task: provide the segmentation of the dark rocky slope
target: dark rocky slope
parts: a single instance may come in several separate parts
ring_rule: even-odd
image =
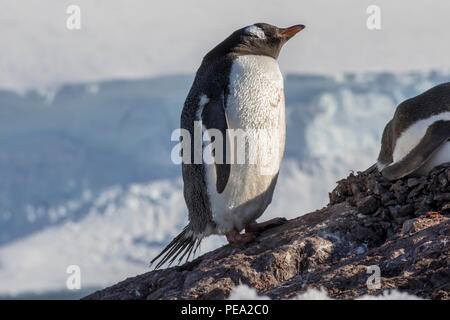
[[[392,183],[382,177],[379,173],[351,175],[339,182],[337,187],[330,194],[330,202],[327,207],[288,221],[284,225],[262,232],[255,241],[242,250],[224,246],[183,265],[162,270],[152,271],[136,277],[127,279],[113,286],[90,295],[85,299],[226,299],[237,284],[245,284],[274,299],[287,299],[312,288],[324,287],[332,298],[346,299],[368,294],[378,294],[387,289],[396,289],[425,298],[438,299],[450,299],[450,164],[435,168],[428,177],[403,179]],[[377,265],[381,272],[381,289],[371,289],[367,288],[368,266]]]

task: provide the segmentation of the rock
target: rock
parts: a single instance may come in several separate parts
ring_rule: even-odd
[[[446,187],[448,183],[448,181],[445,173],[441,173],[438,177],[439,183],[444,187]]]
[[[397,199],[398,199],[402,198],[405,194],[407,190],[407,187],[402,180],[398,180],[395,184],[392,185],[390,191],[393,191]]]
[[[411,204],[407,204],[405,205],[400,207],[400,209],[398,211],[398,215],[402,217],[409,216],[413,214],[414,212],[414,206]]]
[[[383,194],[387,191],[385,187],[382,184],[377,181],[376,181],[373,187],[373,190],[374,194],[375,194],[379,196]]]
[[[450,289],[448,278],[434,281],[433,275],[450,271],[450,242],[448,238],[450,231],[449,217],[438,219],[422,217],[405,221],[400,233],[393,234],[390,238],[386,238],[386,228],[381,224],[374,222],[377,227],[371,231],[360,224],[364,219],[357,219],[357,210],[346,204],[337,204],[319,211],[291,220],[284,225],[264,232],[244,250],[232,250],[228,245],[202,256],[184,265],[167,269],[153,271],[125,280],[118,284],[90,295],[85,299],[222,299],[227,297],[235,286],[242,283],[254,288],[262,295],[267,295],[274,299],[290,298],[311,288],[325,287],[333,298],[348,299],[363,295],[380,293],[389,288],[399,288],[403,291],[426,298],[442,296],[441,289],[448,295]],[[381,270],[381,288],[377,290],[367,290],[367,268],[371,265],[378,265]],[[402,256],[396,256],[400,249]],[[140,295],[133,294],[137,289]]]
[[[415,219],[412,219],[405,221],[403,224],[401,232],[403,234],[408,234],[408,233],[416,231],[415,228],[415,224],[414,226]]]
[[[446,213],[450,213],[450,202],[445,204],[444,204],[441,209],[442,212]]]
[[[397,216],[399,211],[401,207],[400,205],[395,205],[397,206],[391,206],[388,208],[391,215],[393,217]]]
[[[386,204],[390,202],[391,200],[395,199],[395,197],[394,193],[390,192],[386,192],[381,195],[381,200],[382,204]]]
[[[365,215],[372,214],[376,212],[379,206],[378,204],[378,200],[373,196],[367,196],[357,201],[357,211]]]
[[[426,215],[427,212],[432,211],[430,207],[424,203],[423,203],[419,205],[418,209],[416,209],[415,214],[417,216],[421,216]]]
[[[415,187],[416,186],[422,183],[424,179],[414,178],[410,178],[407,180],[407,184],[409,188]]]
[[[450,201],[450,193],[441,193],[443,194],[439,194],[435,195],[433,200],[436,201]]]
[[[440,209],[448,207],[448,194],[438,178],[443,172],[448,173],[448,167],[438,167],[419,184],[404,181],[392,183],[383,180],[379,173],[352,175],[338,182],[338,186],[330,194],[330,204],[324,208],[289,221],[282,225],[265,231],[243,249],[234,249],[227,245],[205,254],[183,265],[149,272],[125,280],[115,285],[87,296],[86,299],[226,299],[237,284],[245,284],[257,290],[258,294],[268,296],[273,299],[288,299],[309,289],[324,287],[332,298],[349,299],[368,294],[379,294],[384,290],[393,288],[427,299],[450,299],[450,221],[449,212]],[[397,205],[385,206],[374,192],[377,183],[383,184],[383,188],[393,193],[408,194],[414,189],[423,184],[422,190],[418,195],[399,201]],[[368,267],[376,265],[381,269],[381,289],[367,289]],[[427,215],[428,211],[439,211],[441,215]]]
[[[416,233],[434,225],[436,221],[431,220],[433,219],[416,218],[414,219],[410,219],[404,222],[402,228],[401,233],[404,234],[411,234]]]
[[[350,188],[351,188],[352,193],[356,196],[361,193],[361,189],[359,185],[357,184],[351,184]]]

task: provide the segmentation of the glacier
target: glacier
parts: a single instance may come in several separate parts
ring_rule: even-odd
[[[60,297],[66,294],[67,266],[80,265],[82,288],[93,290],[149,270],[148,263],[188,221],[182,193],[181,168],[170,161],[170,153],[175,143],[170,140],[172,131],[178,127],[182,106],[194,76],[182,74],[143,79],[68,84],[43,94],[35,91],[19,92],[0,90],[0,296],[7,297],[31,294],[38,297],[57,291]],[[308,74],[288,74],[285,78],[287,137],[285,155],[273,202],[261,219],[281,216],[293,218],[324,206],[336,181],[354,170],[364,170],[376,161],[382,131],[398,103],[440,83],[450,81],[450,73],[430,71],[428,72],[343,74],[339,76]],[[225,243],[224,237],[214,236],[203,242],[200,253],[211,250]]]

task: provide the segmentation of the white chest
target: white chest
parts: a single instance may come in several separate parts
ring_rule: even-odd
[[[215,186],[216,176],[214,165],[206,166],[207,186],[211,202],[213,218],[217,226],[217,232],[226,233],[233,229],[241,230],[247,224],[262,214],[270,202],[272,197],[271,183],[279,170],[284,150],[285,136],[285,111],[283,85],[283,79],[278,64],[275,59],[264,56],[247,56],[238,57],[232,65],[227,100],[226,113],[229,130],[233,133],[239,134],[243,133],[246,141],[244,163],[237,162],[237,158],[232,159],[230,175],[228,182],[222,193],[218,194]]]
[[[396,162],[401,160],[405,156],[418,144],[425,134],[429,126],[435,122],[441,120],[450,120],[450,112],[444,112],[425,119],[423,119],[413,124],[404,131],[397,140],[395,146],[393,153],[393,161]]]
[[[283,78],[276,60],[266,56],[247,55],[236,58],[231,69],[229,85],[229,94],[227,104],[227,113],[229,125],[234,128],[273,128],[279,126],[278,118],[284,110],[284,91]]]

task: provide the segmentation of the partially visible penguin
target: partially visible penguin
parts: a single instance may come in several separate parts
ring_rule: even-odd
[[[183,144],[182,172],[184,184],[184,196],[189,215],[189,223],[151,263],[161,258],[156,269],[167,261],[171,263],[181,254],[179,261],[185,256],[187,261],[194,248],[196,250],[204,237],[213,234],[225,235],[232,246],[241,246],[254,238],[254,233],[268,227],[280,224],[287,220],[278,217],[263,223],[256,223],[256,219],[261,216],[271,202],[284,150],[285,138],[285,111],[283,79],[277,61],[282,46],[292,37],[304,28],[303,24],[285,28],[280,28],[264,23],[257,23],[236,31],[210,51],[203,59],[186,100],[181,116],[181,128],[187,130],[191,137],[190,157],[184,153],[188,151]],[[245,156],[245,161],[237,161],[230,156],[233,149],[230,139],[230,130],[241,130],[247,134],[245,145],[251,147],[264,157],[264,163],[272,166],[271,170],[266,171],[262,162],[252,163],[248,152]],[[214,128],[223,138],[223,148],[214,149],[214,162],[210,165],[204,160],[196,161],[195,154],[202,156],[208,143],[200,141],[200,145],[195,143],[195,134],[201,134]],[[271,140],[273,149],[267,144]],[[244,228],[246,233],[240,233]]]
[[[386,126],[383,133],[381,149],[378,157],[377,168],[387,179],[394,180],[408,176],[414,176],[427,175],[431,169],[439,165],[450,161],[450,82],[436,86],[415,97],[402,102],[397,108],[393,118]]]

